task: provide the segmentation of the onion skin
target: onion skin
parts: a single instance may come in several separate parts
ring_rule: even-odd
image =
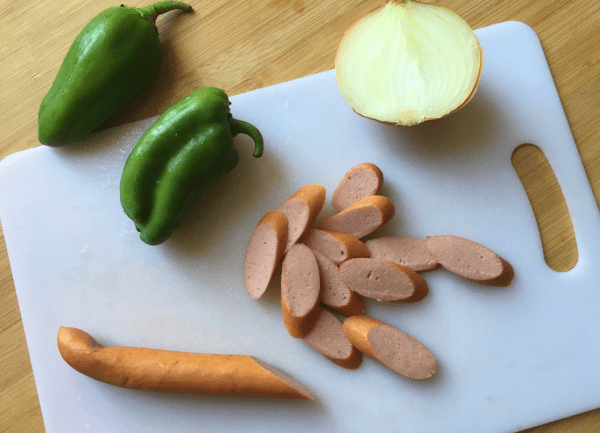
[[[351,106],[352,110],[357,114],[362,117],[380,122],[387,125],[402,126],[413,126],[442,118],[454,113],[465,106],[469,102],[472,100],[478,88],[482,74],[484,62],[484,51],[477,39],[477,47],[479,48],[480,60],[480,65],[477,77],[471,92],[465,99],[465,100],[456,107],[444,114],[440,116],[428,118],[424,118],[415,123],[390,122],[367,116],[358,112]],[[427,4],[427,5],[445,9],[460,17],[456,12],[446,6],[435,3],[431,3],[415,0],[386,0],[384,4],[373,9],[363,15],[353,23],[349,29],[344,34],[338,46],[336,54],[336,63],[343,45],[347,37],[362,20],[373,13],[382,8],[388,3],[396,3],[401,4],[406,3],[409,1],[415,3]]]

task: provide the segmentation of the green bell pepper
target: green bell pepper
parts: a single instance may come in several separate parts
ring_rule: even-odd
[[[38,115],[38,138],[41,143],[52,146],[62,146],[79,141],[95,130],[128,101],[138,94],[157,75],[161,53],[156,22],[158,15],[175,9],[190,10],[191,6],[184,3],[171,1],[160,1],[152,5],[140,8],[123,5],[106,9],[90,21],[76,38],[66,55],[51,88],[42,100]]]
[[[225,92],[217,87],[201,87],[167,109],[141,137],[132,150],[125,164],[120,183],[120,199],[125,214],[133,220],[143,242],[153,246],[164,242],[180,224],[200,195],[217,179],[234,168],[239,160],[239,155],[232,138],[239,133],[248,134],[255,142],[254,157],[261,157],[263,150],[263,139],[259,130],[251,124],[233,118],[229,109],[230,102]]]

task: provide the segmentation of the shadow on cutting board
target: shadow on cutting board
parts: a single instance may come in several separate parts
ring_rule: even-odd
[[[498,117],[494,96],[488,94],[484,89],[480,89],[472,100],[467,105],[456,112],[437,120],[409,127],[400,127],[389,125],[383,125],[373,122],[373,128],[381,128],[388,145],[396,150],[401,148],[403,157],[409,157],[429,165],[439,166],[450,161],[467,159],[472,163],[477,163],[487,156],[489,150],[481,143],[489,143],[494,134],[502,125],[497,121]]]
[[[491,143],[490,139],[509,126],[502,124],[503,116],[494,105],[495,98],[481,88],[471,102],[462,109],[443,118],[411,127],[399,127],[373,124],[373,128],[380,129],[390,147],[402,149],[402,156],[411,158],[417,163],[447,171],[460,170],[465,161],[474,166],[492,169],[497,162],[495,156],[504,157],[490,146],[500,147],[498,143]],[[550,166],[541,149],[533,144],[522,144],[515,149],[510,162],[515,170],[527,194],[534,213],[540,234],[545,260],[549,267],[558,272],[565,272],[574,268],[578,260],[578,252],[572,223],[562,191]]]

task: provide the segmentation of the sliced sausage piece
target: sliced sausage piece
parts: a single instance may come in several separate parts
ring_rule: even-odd
[[[387,261],[405,266],[417,272],[427,271],[439,268],[440,265],[427,248],[425,240],[409,237],[401,237],[381,237],[369,240],[365,244],[370,252],[370,257]]]
[[[263,217],[258,224],[251,236],[246,252],[244,262],[244,283],[251,298],[256,299],[260,298],[265,292],[275,270],[279,265],[287,242],[288,228],[287,217],[280,211],[274,210],[268,212]]]
[[[103,347],[89,334],[76,328],[60,327],[57,339],[58,349],[64,360],[75,370],[96,380],[120,387],[151,391],[220,395],[290,398],[315,400],[314,396],[309,390],[294,379],[257,358],[247,355],[226,355],[179,352],[145,348],[129,347]]]
[[[437,369],[437,362],[435,357],[428,348],[413,337],[389,325],[367,316],[361,315],[350,317],[344,321],[343,329],[350,342],[363,353],[398,373],[414,379],[425,379],[431,377]]]
[[[367,258],[357,258],[348,260],[340,265],[340,275],[351,290],[366,297],[372,298],[382,301],[394,301],[411,302],[420,300],[428,294],[428,287],[426,281],[416,272],[404,266],[377,259]]]
[[[308,246],[313,250],[318,251],[327,257],[337,265],[350,258],[365,257],[369,257],[369,251],[365,244],[352,235],[345,233],[309,228],[301,240],[302,243]]]
[[[453,235],[441,235],[427,238],[426,245],[430,252],[441,265],[452,272],[470,280],[492,286],[508,286],[514,276],[514,270],[508,262],[486,247],[474,241]]]
[[[347,369],[356,369],[362,364],[362,353],[353,346],[344,333],[343,324],[336,316],[324,309],[320,309],[319,314],[313,327],[309,333],[302,340],[336,364]]]
[[[321,302],[346,317],[351,315],[362,314],[364,311],[364,301],[363,297],[349,288],[342,279],[340,275],[338,266],[336,265],[324,255],[315,250],[313,252],[318,264],[319,270],[321,289]]]
[[[336,212],[340,212],[360,200],[366,197],[379,194],[383,181],[383,174],[377,166],[371,163],[363,163],[354,167],[346,173],[344,177],[335,190],[332,197],[332,205]]]
[[[318,265],[312,250],[304,244],[294,244],[285,257],[282,264],[281,293],[282,315],[288,333],[295,338],[301,338],[309,332],[318,314],[318,307],[320,296],[320,279]]]
[[[298,240],[305,233],[306,229],[312,226],[320,213],[325,203],[326,193],[325,188],[321,185],[315,184],[311,184],[303,187],[294,193],[291,197],[277,208],[284,213],[288,221],[288,234],[286,247],[284,251],[287,252]]]
[[[395,208],[392,202],[386,197],[377,195],[364,198],[339,213],[332,216],[319,225],[319,229],[347,233],[359,238],[368,235],[383,225],[391,219],[395,212]]]

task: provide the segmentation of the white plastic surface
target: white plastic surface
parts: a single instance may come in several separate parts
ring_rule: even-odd
[[[165,244],[153,247],[143,244],[119,204],[119,179],[127,154],[153,118],[98,133],[81,145],[62,148],[39,147],[9,156],[0,165],[0,214],[44,420],[48,432],[308,432],[510,432],[589,410],[600,404],[600,327],[598,323],[600,300],[600,216],[536,33],[522,23],[507,22],[476,31],[485,52],[485,66],[477,95],[464,109],[442,120],[410,128],[388,126],[356,116],[340,97],[333,71],[232,97],[232,115],[255,124],[265,136],[265,156],[252,158],[252,142],[245,135],[235,138],[242,158],[237,168],[210,188],[176,233]],[[436,355],[440,366],[432,379],[420,382],[405,378],[366,357],[360,369],[351,372],[334,365],[303,342],[289,337],[280,317],[279,294],[273,289],[258,301],[249,298],[242,282],[242,262],[249,236],[260,218],[305,184],[320,183],[328,189],[327,205],[319,220],[332,214],[331,194],[347,170],[363,161],[378,164],[385,176],[384,194],[391,198],[398,211],[390,223],[375,233],[422,237],[441,234],[461,235],[484,244],[513,264],[516,275],[509,288],[492,288],[468,282],[441,269],[424,274],[431,293],[416,305],[367,302],[367,313],[418,338]],[[158,394],[124,389],[100,383],[76,372],[63,362],[55,345],[59,325],[82,328],[104,345],[126,345],[199,352],[252,354],[298,379],[316,394],[316,402]],[[578,265],[570,273],[556,273],[545,264],[534,214],[510,160],[515,146],[533,142],[544,151],[560,184],[572,217],[579,250]]]

